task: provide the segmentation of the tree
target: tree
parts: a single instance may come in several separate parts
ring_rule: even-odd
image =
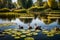
[[[2,2],[2,7],[5,8],[11,8],[12,0],[4,0],[0,1]]]
[[[33,0],[18,0],[18,4],[21,6],[23,6],[21,7],[27,9],[31,7],[33,2],[31,1]]]
[[[28,7],[26,5],[26,0],[18,0],[18,4],[24,8]]]
[[[8,8],[12,8],[12,0],[7,0],[7,6]]]
[[[0,8],[2,8],[2,0],[0,0]]]
[[[60,3],[60,0],[59,1]]]
[[[0,0],[0,8],[3,8],[4,6],[4,5],[3,2],[4,4],[3,0]]]
[[[42,1],[44,0],[37,0],[37,6],[42,6]]]
[[[49,8],[49,7],[47,2],[43,2],[43,6],[41,7],[45,8]]]
[[[54,9],[58,7],[56,0],[48,0],[48,4],[50,8]]]
[[[18,3],[14,2],[13,5],[14,8],[19,8],[19,7]]]
[[[20,5],[21,5],[21,4],[20,0],[17,0],[17,4]]]
[[[27,8],[29,8],[33,5],[33,1],[32,0],[28,0],[27,4]]]
[[[59,0],[58,5],[59,10],[60,8],[60,0]]]

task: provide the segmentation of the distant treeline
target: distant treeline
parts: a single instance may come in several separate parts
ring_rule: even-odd
[[[27,9],[31,7],[42,7],[55,9],[59,9],[60,7],[60,0],[58,2],[55,0],[50,0],[42,2],[44,1],[42,0],[37,0],[37,2],[33,3],[33,0],[17,0],[17,4],[16,2],[14,3],[12,3],[12,0],[0,0],[0,9],[3,8],[7,8],[11,9],[14,8]]]

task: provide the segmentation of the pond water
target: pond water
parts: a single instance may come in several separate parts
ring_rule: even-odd
[[[23,19],[17,18],[15,19],[10,19],[12,20],[4,19],[0,19],[0,25],[2,23],[6,23],[11,22],[16,23],[16,25],[12,25],[7,27],[4,27],[0,28],[1,29],[12,29],[13,28],[14,29],[19,28],[19,25],[24,27],[24,29],[28,29],[28,25],[30,22],[30,24],[34,29],[36,23],[38,26],[41,26],[41,29],[48,29],[49,30],[55,28],[56,26],[60,28],[60,24],[59,26],[57,19],[56,21],[51,23],[52,24],[46,24],[41,20],[39,18],[33,19],[35,18],[29,19]],[[54,37],[49,37],[42,33],[42,31],[40,31],[37,36],[29,36],[35,39],[33,40],[60,40],[60,35],[59,34],[57,35],[52,36]],[[15,40],[14,37],[10,36],[13,34],[9,35],[5,35],[5,36],[0,38],[0,40],[5,40],[3,39],[8,40]],[[20,40],[24,40],[24,38],[19,38],[21,39],[17,39]],[[26,22],[25,23],[25,21],[26,21]],[[9,34],[9,31],[8,32]],[[10,30],[10,32],[11,32],[11,31]],[[19,32],[19,31],[18,30],[18,32]],[[23,34],[22,33],[22,35],[23,35]]]
[[[14,19],[10,19],[12,20],[4,19],[0,19],[0,25],[2,23],[6,23],[11,22],[16,23],[18,26],[13,26],[15,27],[10,26],[13,28],[16,27],[14,28],[18,28],[18,27],[19,25],[24,27],[24,29],[28,29],[28,25],[30,22],[30,24],[34,29],[34,27],[36,23],[39,27],[40,25],[42,29],[48,29],[48,30],[53,28],[57,26],[58,27],[60,28],[60,24],[59,26],[57,19],[56,21],[49,24],[45,24],[43,21],[38,18],[34,19],[35,18],[29,19],[23,19],[18,18]],[[23,20],[23,21],[22,22],[22,20]]]

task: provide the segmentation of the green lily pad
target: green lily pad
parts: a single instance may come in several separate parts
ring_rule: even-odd
[[[26,35],[21,35],[21,37],[26,37]]]
[[[31,33],[34,35],[38,35],[38,33],[34,32]]]
[[[30,37],[28,37],[23,40],[34,40],[34,38]]]
[[[25,34],[28,36],[32,36],[32,33],[27,33],[29,34]]]

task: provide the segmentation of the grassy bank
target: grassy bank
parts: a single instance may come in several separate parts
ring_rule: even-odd
[[[21,16],[20,15],[16,13],[8,12],[4,13],[0,13],[0,18],[13,18]]]
[[[6,12],[4,13],[0,13],[0,18],[11,18],[22,17],[33,17],[35,15],[28,13],[20,13],[10,12]]]
[[[38,16],[40,14],[42,14],[41,16],[45,18],[46,15],[47,17],[47,13],[52,14],[56,14],[60,15],[60,10],[53,10],[49,8],[47,9],[42,8],[38,7],[33,7],[29,9],[11,9],[11,10],[6,8],[2,9],[0,9],[0,18],[10,18],[23,17],[33,17],[37,15]],[[34,14],[35,13],[37,14]],[[45,16],[44,17],[44,15],[45,15]],[[39,14],[38,14],[38,13],[39,13]]]

